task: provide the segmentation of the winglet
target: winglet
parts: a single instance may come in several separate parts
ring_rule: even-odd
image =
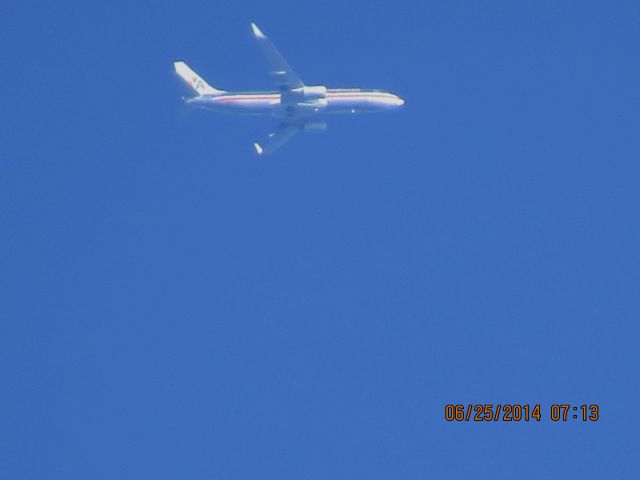
[[[263,151],[263,149],[260,144],[256,143],[253,143],[254,148],[256,152],[258,155],[262,155]]]
[[[255,23],[252,22],[251,25],[253,32],[254,36],[259,39],[266,38],[266,37]]]

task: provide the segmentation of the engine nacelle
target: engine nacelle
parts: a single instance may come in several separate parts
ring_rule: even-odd
[[[293,89],[292,92],[294,95],[299,97],[304,100],[311,100],[322,99],[326,98],[327,88],[324,86],[305,86],[299,88]]]
[[[320,122],[308,122],[304,124],[303,128],[303,132],[306,133],[321,133],[327,130],[327,126],[326,122],[318,121]]]

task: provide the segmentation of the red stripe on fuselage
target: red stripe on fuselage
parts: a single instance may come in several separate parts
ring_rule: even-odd
[[[245,101],[250,100],[248,101],[261,100],[279,100],[279,95],[274,95],[272,96],[253,96],[233,97],[225,98],[227,97],[218,98],[216,101],[220,103],[225,102]]]
[[[328,92],[326,98],[331,99],[355,99],[370,98],[374,99],[381,98],[395,98],[389,94],[373,94],[363,93],[357,94],[349,93],[351,94],[334,93]],[[216,103],[263,100],[280,100],[280,95],[275,94],[273,95],[266,95],[258,96],[246,95],[235,97],[221,97],[216,99]]]

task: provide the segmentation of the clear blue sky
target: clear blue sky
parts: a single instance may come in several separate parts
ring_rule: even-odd
[[[640,174],[640,4],[635,1],[409,1],[367,2],[123,2],[3,2],[0,6],[0,389],[0,479],[371,480],[561,478],[637,478],[640,281],[638,178]],[[307,83],[392,90],[409,101],[402,112],[331,119],[326,135],[296,137],[272,158],[255,158],[250,145],[273,127],[274,120],[186,112],[179,97],[184,94],[170,64],[183,58],[215,86],[227,89],[271,89],[264,62],[250,34],[249,22],[257,21]],[[602,417],[598,423],[449,424],[443,418],[445,403],[599,403]]]

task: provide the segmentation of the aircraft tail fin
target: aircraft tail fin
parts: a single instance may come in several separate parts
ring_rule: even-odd
[[[216,89],[209,84],[185,63],[181,61],[174,62],[174,70],[197,95],[213,95],[223,93],[224,91]]]

